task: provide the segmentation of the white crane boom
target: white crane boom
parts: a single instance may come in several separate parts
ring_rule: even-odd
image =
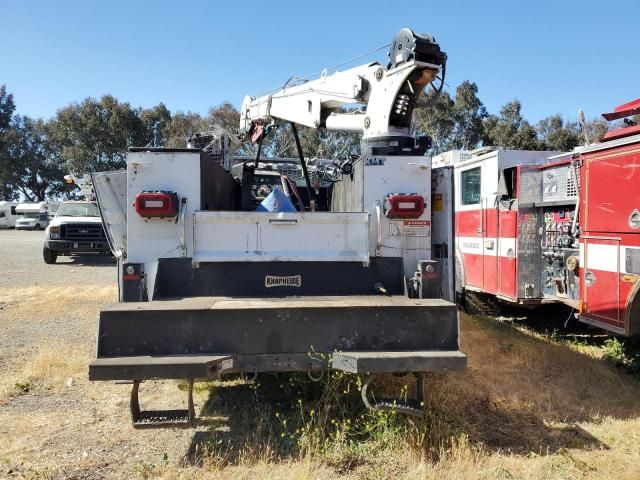
[[[426,85],[434,81],[439,74],[444,74],[446,66],[446,56],[430,34],[418,35],[405,27],[397,33],[389,51],[389,63],[386,68],[375,62],[327,75],[325,70],[318,79],[293,86],[286,86],[272,94],[259,97],[245,96],[241,109],[240,132],[251,135],[254,142],[262,135],[262,126],[275,121],[287,121],[313,128],[326,128],[330,130],[363,133],[363,140],[385,137],[410,137],[411,116],[419,95]],[[360,109],[344,109],[355,104],[363,105]]]

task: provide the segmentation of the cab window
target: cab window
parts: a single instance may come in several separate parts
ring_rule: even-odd
[[[480,177],[481,167],[478,167],[461,172],[461,205],[471,205],[480,203],[481,191],[481,175]]]
[[[506,194],[508,197],[508,199],[517,199],[518,195],[517,185],[517,176],[516,167],[511,167],[503,170],[503,172],[506,190]]]

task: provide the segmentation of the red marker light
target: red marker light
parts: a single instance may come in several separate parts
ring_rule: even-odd
[[[418,218],[424,213],[425,207],[425,203],[424,199],[421,195],[413,194],[389,194],[385,199],[385,215],[389,218]]]
[[[137,194],[135,201],[135,209],[138,214],[143,217],[162,217],[160,218],[174,217],[178,215],[178,194],[174,192],[155,191],[157,192],[142,192]]]

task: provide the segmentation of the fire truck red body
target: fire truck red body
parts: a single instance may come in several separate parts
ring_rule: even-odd
[[[521,151],[485,148],[473,152],[459,151],[447,152],[434,158],[434,168],[451,169],[456,195],[452,203],[455,213],[455,290],[461,300],[473,292],[490,295],[503,301],[520,304],[563,303],[576,309],[579,320],[624,335],[640,334],[640,127],[627,119],[627,127],[610,130],[601,142],[566,153]],[[618,107],[614,113],[604,115],[607,120],[616,120],[640,113],[640,99]]]

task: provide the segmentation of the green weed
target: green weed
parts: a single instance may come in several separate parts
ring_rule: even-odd
[[[19,381],[15,383],[15,387],[17,388],[19,394],[24,394],[28,393],[34,389],[35,388],[35,384],[30,380],[26,380],[22,381]]]

